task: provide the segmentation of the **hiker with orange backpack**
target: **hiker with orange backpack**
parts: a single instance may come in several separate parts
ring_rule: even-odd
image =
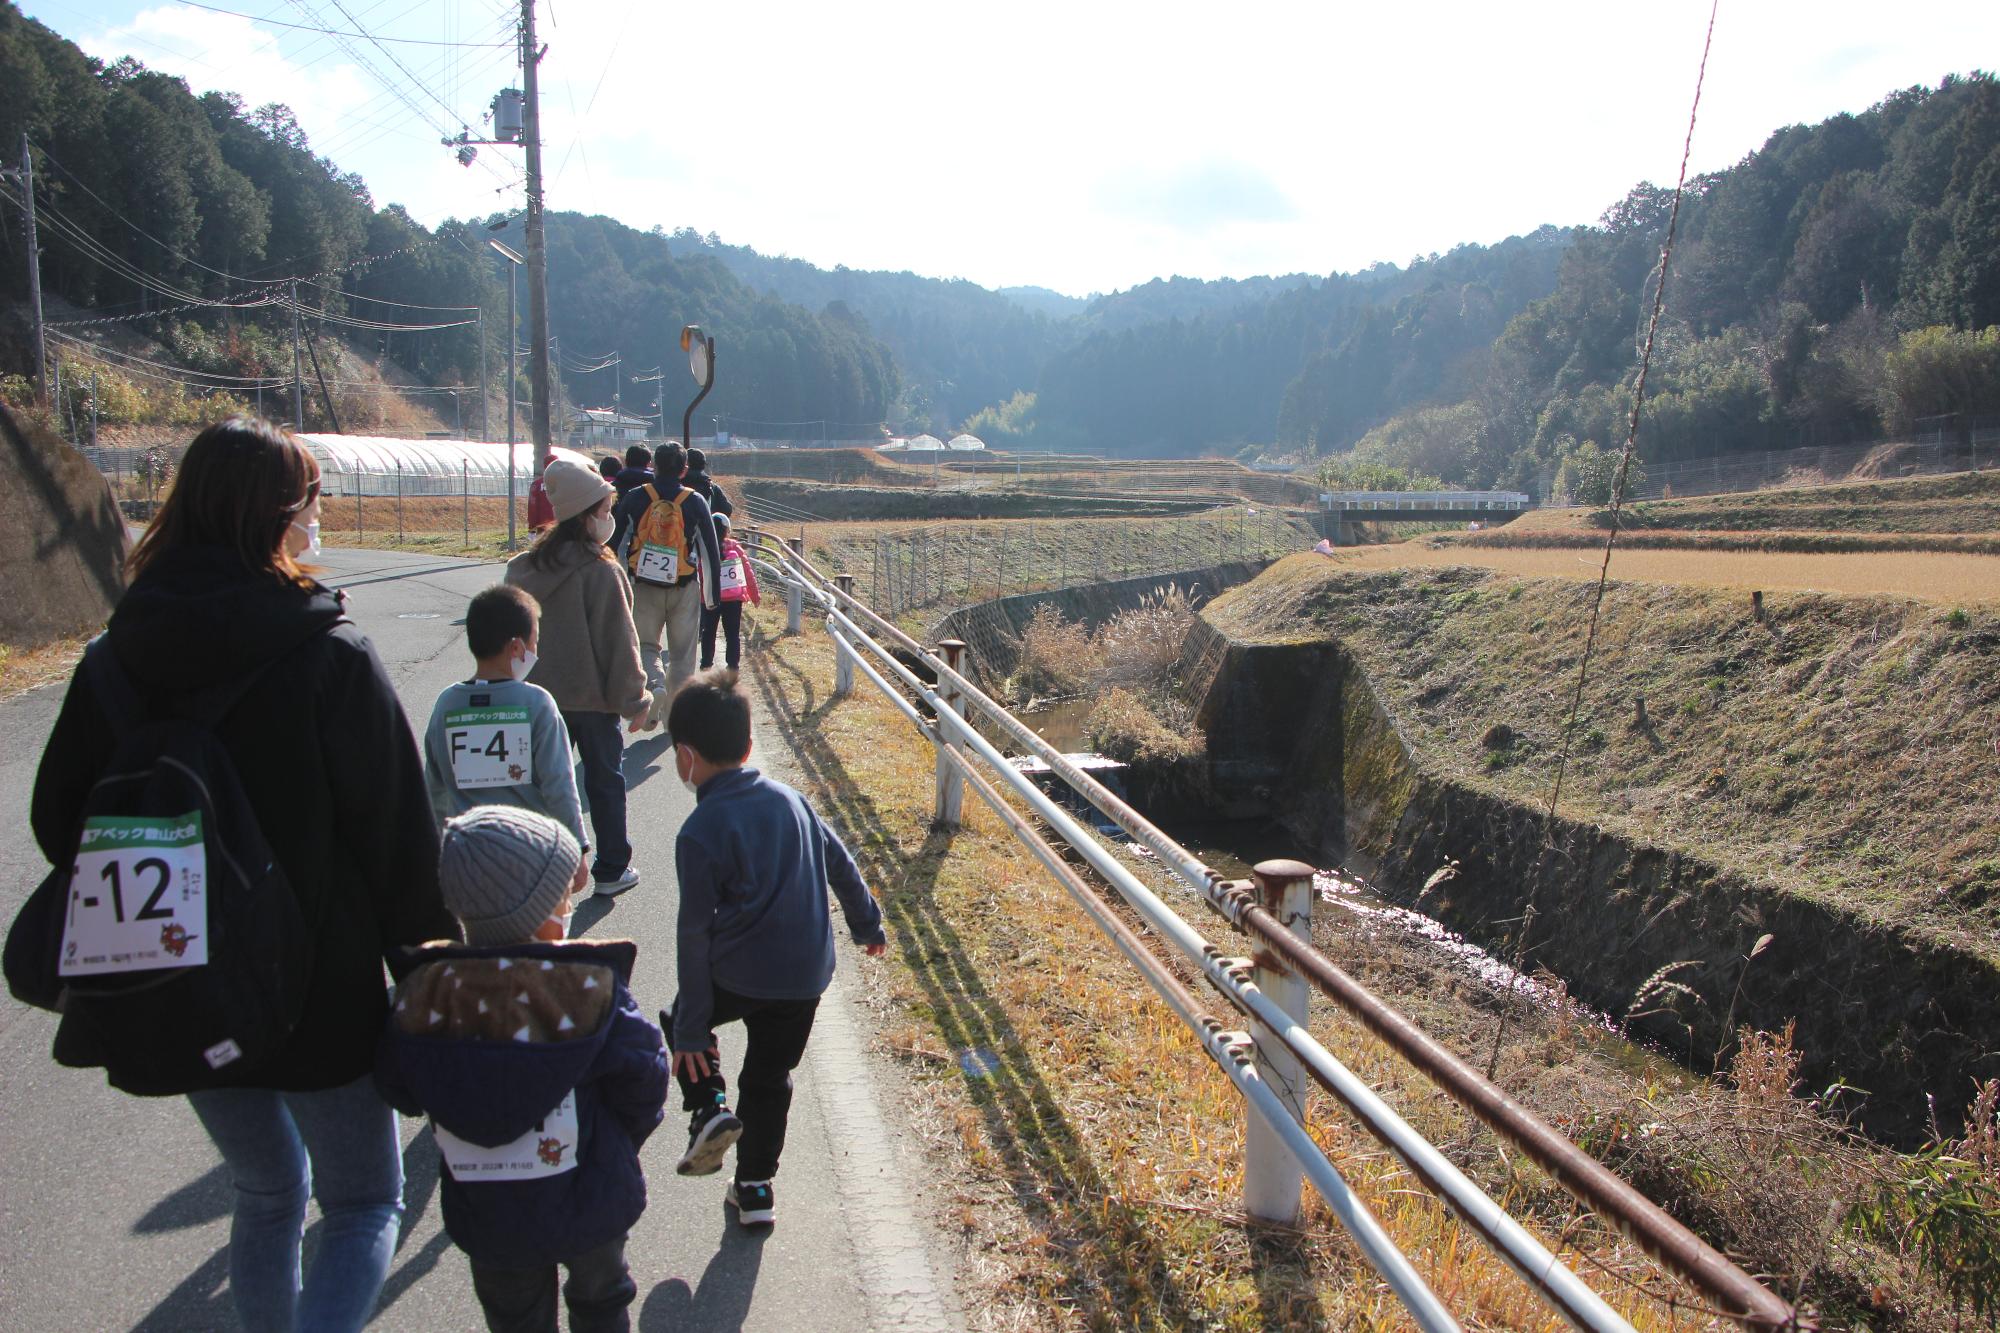
[[[635,487],[617,504],[618,523],[627,534],[624,561],[633,583],[633,616],[653,703],[644,727],[656,730],[665,717],[674,692],[693,674],[703,609],[719,606],[722,557],[709,507],[700,493],[682,484],[688,458],[680,443],[667,443],[654,451],[654,481]],[[662,635],[665,639],[664,670],[661,663]]]

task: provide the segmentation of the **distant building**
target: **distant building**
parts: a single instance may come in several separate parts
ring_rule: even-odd
[[[573,447],[586,450],[599,445],[621,450],[632,443],[646,441],[654,424],[650,419],[631,416],[606,408],[573,408],[565,423],[565,441]]]

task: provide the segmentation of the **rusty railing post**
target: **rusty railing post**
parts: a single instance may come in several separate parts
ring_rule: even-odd
[[[1290,1226],[1299,1223],[1303,1168],[1275,1132],[1256,1115],[1250,1115],[1246,1127],[1244,1208],[1252,1218]],[[1301,941],[1310,945],[1313,868],[1292,860],[1270,860],[1254,866],[1253,873],[1260,903]],[[1277,1095],[1296,1122],[1305,1124],[1306,1076],[1299,1058],[1273,1036],[1252,1024],[1259,1076]],[[1260,947],[1255,952],[1254,984],[1273,1002],[1304,1027],[1309,1017],[1308,983],[1268,948]]]
[[[949,733],[940,725],[938,729],[936,771],[936,795],[933,824],[954,829],[961,823],[964,791],[963,779],[957,767],[946,756],[947,749],[958,750],[957,744],[948,738]],[[937,683],[944,705],[961,718],[968,716],[967,700],[948,678]],[[952,672],[961,672],[966,643],[957,639],[944,639],[938,646]]]
[[[846,698],[852,693],[854,682],[854,653],[841,635],[834,633],[836,660],[836,671],[833,692],[833,698]],[[843,597],[852,597],[854,576],[849,574],[835,575],[835,583]],[[829,619],[828,624],[831,630],[833,622]]]
[[[802,634],[802,623],[804,583],[795,569],[787,574],[787,617],[786,634],[791,635]],[[786,544],[796,555],[804,556],[804,539],[784,538]]]

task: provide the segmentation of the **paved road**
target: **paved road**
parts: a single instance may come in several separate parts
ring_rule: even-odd
[[[960,1322],[933,1262],[927,1226],[911,1212],[913,1157],[883,1104],[850,993],[872,983],[873,966],[843,940],[839,974],[801,1072],[779,1192],[779,1226],[762,1236],[740,1230],[722,1208],[726,1174],[691,1182],[673,1174],[684,1131],[676,1100],[644,1154],[652,1200],[628,1247],[640,1292],[634,1324],[641,1330],[939,1328]],[[181,1099],[135,1099],[110,1091],[96,1073],[59,1068],[47,1057],[55,1020],[0,995],[0,1303],[0,1329],[236,1329],[224,1265],[230,1190],[214,1151]],[[498,578],[495,566],[423,556],[329,549],[327,581],[352,590],[350,613],[373,639],[417,727],[439,689],[468,670],[458,621],[468,595]],[[584,899],[574,919],[578,934],[635,938],[642,949],[634,989],[649,1010],[667,1004],[673,991],[674,920],[673,837],[692,804],[659,740],[641,737],[625,751],[640,887],[614,902]],[[464,1261],[440,1230],[434,1146],[423,1122],[406,1122],[407,1224],[375,1328],[429,1330],[480,1328]],[[0,825],[14,833],[0,844],[0,920],[8,921],[46,869],[26,829],[31,782],[64,687],[51,685],[0,704]],[[759,762],[785,777],[790,757],[760,749],[777,731],[759,719]],[[726,1034],[723,1054],[733,1072],[742,1048]]]

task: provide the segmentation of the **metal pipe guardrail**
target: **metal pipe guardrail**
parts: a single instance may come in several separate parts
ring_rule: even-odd
[[[948,663],[826,578],[799,549],[751,529],[747,541],[788,572],[780,575],[822,604],[837,647],[940,749],[939,811],[946,809],[946,774],[972,787],[1059,878],[1065,874],[1026,835],[1035,831],[973,767],[975,756],[1078,853],[1230,1003],[1332,1093],[1426,1185],[1575,1326],[1592,1329],[1627,1329],[1628,1324],[1310,1035],[1300,1014],[1289,1013],[1249,980],[1250,962],[1223,956],[1054,801],[1015,769],[960,711],[974,708],[1195,889],[1206,903],[1355,1018],[1661,1264],[1721,1304],[1723,1314],[1754,1327],[1807,1327],[1793,1309],[1344,973],[1259,904],[1247,883],[1228,882],[1035,734]],[[1159,985],[1150,963],[1132,958],[1281,1141],[1423,1327],[1455,1327],[1414,1273],[1397,1276],[1406,1259],[1374,1251],[1363,1234],[1376,1225],[1364,1208],[1345,1211],[1335,1196],[1351,1193],[1238,1045],[1218,1039],[1200,1008],[1186,1008]],[[934,688],[877,638],[897,646],[934,675]],[[864,659],[873,654],[902,686],[900,690]],[[929,723],[910,700],[911,694],[934,710]],[[1103,917],[1083,903],[1097,925]]]

